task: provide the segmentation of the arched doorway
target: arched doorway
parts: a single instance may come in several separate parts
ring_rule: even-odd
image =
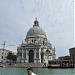
[[[35,51],[31,50],[29,52],[29,63],[34,62],[34,52]]]
[[[44,57],[44,53],[42,51],[41,56],[41,63],[43,63]]]

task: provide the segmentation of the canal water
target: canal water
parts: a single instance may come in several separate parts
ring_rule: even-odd
[[[34,73],[36,73],[36,75],[75,75],[75,69],[55,69],[41,68],[33,68]],[[4,68],[0,67],[0,75],[27,75],[27,68]]]

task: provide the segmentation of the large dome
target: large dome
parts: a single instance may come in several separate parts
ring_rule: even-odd
[[[36,35],[34,34],[41,35],[46,35],[44,31],[41,27],[35,26],[31,28],[30,28],[28,32],[27,31],[27,36],[30,35]]]
[[[41,36],[39,35],[44,36],[46,37],[46,33],[45,32],[39,25],[38,21],[36,20],[35,19],[33,27],[29,29],[29,31],[27,33],[27,37],[30,36]]]

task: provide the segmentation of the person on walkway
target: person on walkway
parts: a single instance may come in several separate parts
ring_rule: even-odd
[[[27,71],[28,75],[36,75],[35,72],[34,74],[32,68],[28,68]]]

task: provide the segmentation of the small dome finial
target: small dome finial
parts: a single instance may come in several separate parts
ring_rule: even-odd
[[[38,23],[37,18],[36,16],[33,27],[35,26],[39,26],[39,21]]]
[[[55,44],[54,46],[54,51],[55,49]]]

